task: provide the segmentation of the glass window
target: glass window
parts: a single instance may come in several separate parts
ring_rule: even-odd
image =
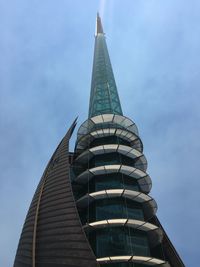
[[[105,199],[96,201],[91,205],[91,209],[95,210],[94,211],[93,214],[96,217],[90,218],[94,221],[109,219],[125,218],[141,220],[144,220],[144,216],[141,204],[124,198],[107,198]]]
[[[133,159],[129,157],[122,155],[116,152],[112,152],[114,153],[101,154],[97,155],[90,160],[90,168],[92,168],[98,166],[108,165],[117,164],[121,164],[129,166],[135,167],[135,163],[137,159]]]
[[[95,139],[92,143],[91,141],[90,148],[93,147],[104,144],[117,144],[130,145],[130,143],[129,142],[122,139],[116,136],[106,136],[108,137],[103,137]]]
[[[150,256],[150,253],[148,241],[146,234],[142,232],[132,228],[124,227],[110,227],[106,228],[97,230],[91,234],[90,233],[89,240],[90,240],[95,253],[98,258],[112,256],[127,255],[146,256]]]
[[[74,192],[76,199],[78,199],[85,195],[85,194],[99,191],[109,189],[126,189],[136,191],[140,191],[137,181],[132,178],[122,174],[123,173],[113,173],[111,174],[103,175],[99,175],[95,177],[89,181],[89,184],[79,185],[81,184],[72,183]]]
[[[125,175],[121,173],[113,173],[115,174],[110,174],[98,176],[94,178],[94,179],[90,182],[94,184],[94,188],[96,192],[97,191],[108,189],[127,189],[137,191],[139,191],[139,187],[137,181],[136,181],[132,178]]]

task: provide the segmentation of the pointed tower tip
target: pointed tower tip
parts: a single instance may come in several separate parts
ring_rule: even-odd
[[[95,35],[100,34],[98,33],[104,34],[101,20],[100,15],[99,17],[99,12],[97,12],[96,25],[96,31]]]

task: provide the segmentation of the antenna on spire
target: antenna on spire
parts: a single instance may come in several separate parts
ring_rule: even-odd
[[[95,35],[96,37],[98,33],[99,34],[100,32],[100,34],[104,34],[102,24],[101,19],[98,12],[97,11],[96,25],[96,30]]]

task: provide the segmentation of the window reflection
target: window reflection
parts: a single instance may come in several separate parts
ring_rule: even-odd
[[[110,228],[99,229],[89,238],[95,250],[95,253],[98,258],[110,256],[130,255],[145,256],[150,256],[149,246],[147,237],[145,233],[126,227],[108,227]]]

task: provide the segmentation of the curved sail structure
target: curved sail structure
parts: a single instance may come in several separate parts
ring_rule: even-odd
[[[70,170],[69,140],[76,123],[75,121],[59,145],[49,162],[45,170],[31,203],[23,228],[18,247],[14,264],[14,267],[58,267],[71,266],[78,267],[83,266],[88,267],[97,267],[98,264],[81,225],[71,185]]]

